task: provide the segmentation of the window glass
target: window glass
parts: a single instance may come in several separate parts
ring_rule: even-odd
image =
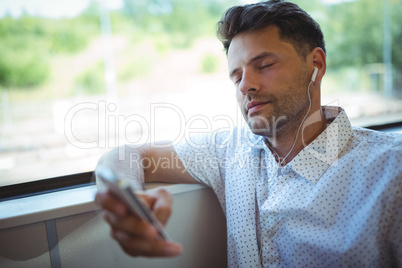
[[[105,92],[105,83],[103,77],[103,49],[98,8],[95,3],[80,1],[25,1],[0,1],[0,8],[0,146],[0,185],[12,184],[90,170],[97,156],[94,150],[80,150],[66,140],[64,123],[66,114],[75,104],[92,100]],[[82,140],[91,140],[97,123],[95,111],[88,110],[73,118],[73,122],[78,125],[74,134]],[[84,132],[80,130],[83,124],[87,126]]]
[[[307,5],[306,10],[310,10],[310,14],[319,22],[325,35],[327,50],[327,72],[322,84],[322,104],[329,104],[333,103],[344,107],[353,124],[360,126],[366,126],[397,121],[402,121],[402,86],[401,82],[402,58],[400,46],[402,36],[401,21],[402,1],[392,0],[377,1],[369,0],[322,0],[320,5],[317,1],[307,2],[298,1],[300,6]]]
[[[243,123],[236,101],[233,85],[228,78],[225,53],[215,35],[215,24],[228,7],[253,1],[213,0],[154,0],[72,1],[20,0],[22,1],[0,1],[0,186],[92,170],[103,153],[124,143],[142,143],[160,140],[171,140],[175,142],[188,137],[194,132],[206,132],[220,128],[228,128]],[[322,83],[322,103],[326,105],[339,105],[343,107],[355,125],[364,126],[402,120],[402,53],[399,48],[402,40],[401,18],[402,0],[373,1],[369,0],[341,1],[322,0],[304,1],[295,1],[318,21],[324,33],[327,47],[327,72]]]

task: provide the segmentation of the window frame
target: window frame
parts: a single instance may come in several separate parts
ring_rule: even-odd
[[[93,171],[88,171],[90,172],[85,172],[73,174],[69,174],[61,176],[48,178],[29,182],[8,185],[0,187],[0,202],[5,201],[28,197],[38,195],[65,190],[93,185],[95,185],[95,179],[93,175]]]

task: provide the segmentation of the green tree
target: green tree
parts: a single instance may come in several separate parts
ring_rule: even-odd
[[[185,47],[191,45],[195,39],[206,35],[210,35],[214,34],[214,25],[219,19],[223,11],[228,7],[233,4],[233,1],[222,0],[218,1],[207,0],[203,1],[195,0],[146,0],[142,1],[124,0],[124,6],[123,10],[124,14],[133,20],[135,25],[145,33],[157,35],[168,35],[172,47]]]
[[[92,37],[93,29],[95,25],[99,28],[99,22],[89,15],[85,13],[83,16],[66,19],[52,19],[29,16],[25,15],[19,18],[7,17],[0,18],[0,56],[0,86],[11,88],[22,88],[38,86],[44,83],[50,75],[50,62],[49,60],[52,55],[63,53],[74,53],[86,47]]]
[[[329,57],[328,64],[333,67],[352,66],[361,66],[372,63],[378,63],[383,61],[383,1],[363,0],[348,2],[336,5],[331,5],[327,7],[327,16],[332,19],[326,20],[325,31]],[[402,53],[400,49],[402,34],[402,29],[400,26],[402,22],[401,14],[402,10],[401,1],[390,1],[391,8],[392,32],[392,46],[393,62],[394,66],[402,67]]]
[[[46,35],[44,20],[25,17],[18,19],[7,17],[0,20],[0,56],[0,85],[4,87],[28,87],[37,85],[42,83],[49,77],[49,66],[47,53],[46,51],[47,43],[44,38]]]

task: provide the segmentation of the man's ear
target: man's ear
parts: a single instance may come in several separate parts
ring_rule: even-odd
[[[326,56],[324,52],[320,47],[317,47],[311,51],[307,58],[309,66],[311,64],[313,69],[315,67],[318,69],[317,74],[315,79],[315,83],[320,83],[322,79],[326,72]]]

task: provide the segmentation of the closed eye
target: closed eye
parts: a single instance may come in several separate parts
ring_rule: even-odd
[[[260,67],[260,69],[263,69],[271,67],[273,64],[274,63],[270,64],[267,64]]]
[[[241,79],[241,76],[237,77],[233,77],[233,79],[232,80],[235,85],[239,83],[240,83]]]

